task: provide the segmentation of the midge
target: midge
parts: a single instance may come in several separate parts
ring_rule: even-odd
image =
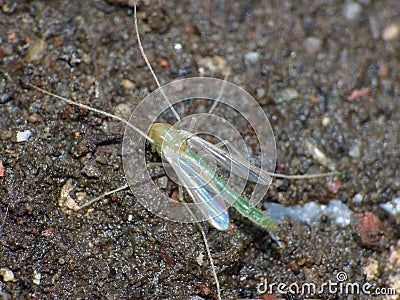
[[[43,93],[66,102],[115,119],[124,123],[145,138],[153,150],[170,165],[178,178],[180,184],[184,186],[192,199],[198,206],[201,212],[216,229],[225,230],[229,227],[229,217],[226,204],[232,206],[245,217],[254,223],[272,233],[276,230],[277,226],[268,216],[266,212],[261,211],[226,183],[207,163],[203,161],[200,153],[205,153],[211,156],[219,166],[241,177],[246,174],[246,178],[250,181],[268,186],[271,182],[271,177],[275,177],[291,179],[304,179],[339,175],[338,171],[320,174],[302,175],[287,175],[268,172],[252,165],[240,156],[233,155],[211,143],[206,141],[195,135],[183,130],[179,130],[167,123],[154,123],[149,127],[147,132],[141,130],[125,119],[111,114],[54,94],[27,82],[27,85]],[[141,53],[159,88],[161,86],[142,47],[137,23],[136,6],[135,2],[134,11],[134,19],[137,38]],[[112,193],[117,192],[128,187],[128,184],[89,201],[78,209],[83,208]],[[179,116],[169,101],[167,96],[161,90],[163,97],[178,120]],[[193,214],[189,208],[188,213]]]
[[[291,179],[304,179],[337,175],[339,172],[333,172],[321,174],[303,175],[287,175],[271,173],[252,165],[239,155],[234,155],[188,131],[180,130],[169,124],[163,123],[154,123],[146,128],[139,128],[123,118],[88,106],[54,94],[27,82],[27,85],[43,93],[68,103],[115,119],[123,123],[144,138],[155,152],[173,169],[178,179],[179,184],[185,187],[187,192],[207,220],[216,228],[220,230],[226,230],[229,226],[229,216],[227,210],[227,204],[233,207],[255,224],[269,231],[273,235],[277,228],[276,224],[268,217],[267,213],[258,209],[247,199],[236,191],[203,160],[203,154],[209,155],[223,169],[230,171],[234,174],[253,182],[264,185],[269,185],[272,177],[277,177]],[[159,88],[162,88],[143,49],[138,29],[136,11],[136,0],[134,10],[134,20],[137,39],[141,53]],[[218,279],[211,254],[203,228],[199,224],[199,229],[203,238],[215,281],[219,300],[222,298]],[[106,196],[129,187],[125,185],[87,202],[77,209],[85,207]],[[168,96],[161,90],[162,96],[177,119],[181,119],[169,101]],[[193,216],[193,212],[189,207],[186,212]],[[215,108],[214,104],[209,113]],[[183,197],[179,197],[181,201]]]

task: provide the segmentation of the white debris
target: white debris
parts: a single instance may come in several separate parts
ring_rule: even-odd
[[[349,208],[343,203],[339,200],[333,199],[326,205],[322,205],[315,202],[309,202],[303,206],[297,205],[287,207],[277,203],[267,202],[264,204],[267,210],[269,217],[273,219],[278,224],[282,222],[285,217],[289,217],[294,220],[306,222],[307,224],[311,225],[317,221],[322,214],[326,215],[332,218],[337,225],[344,226],[350,224],[351,212]]]
[[[198,257],[197,256],[196,260],[199,266],[203,266],[204,262],[204,255],[200,253]]]
[[[182,44],[178,43],[175,43],[174,45],[174,49],[178,51],[182,50]]]
[[[318,37],[314,37],[312,36],[307,38],[306,38],[303,43],[304,48],[305,48],[308,53],[313,54],[317,53],[320,49],[322,45],[322,41]]]
[[[361,203],[363,200],[363,195],[362,195],[358,193],[352,198],[352,202],[355,203]]]
[[[41,273],[38,273],[35,269],[33,277],[33,283],[37,285],[40,285],[41,277],[42,277]]]
[[[356,2],[350,1],[346,3],[345,3],[342,9],[342,13],[345,18],[350,21],[352,21],[358,18],[360,15],[362,11],[362,5]]]
[[[395,216],[400,213],[400,198],[394,198],[392,201],[384,203],[381,203],[379,206],[386,211],[392,215]]]
[[[3,278],[3,281],[6,282],[15,282],[16,280],[13,273],[10,269],[6,268],[0,268],[0,274]]]
[[[394,40],[399,36],[400,32],[400,28],[399,24],[389,24],[389,25],[385,27],[382,33],[382,38],[386,41],[390,41]]]
[[[336,170],[336,166],[334,162],[329,158],[326,156],[324,152],[323,152],[316,146],[307,140],[305,140],[305,145],[308,150],[312,155],[313,159],[323,166],[327,167],[329,170],[334,171]]]
[[[76,186],[67,181],[65,185],[62,187],[58,204],[62,211],[66,213],[71,213],[71,212],[79,210],[81,208],[77,202],[70,196],[70,193],[75,187]],[[85,195],[81,194],[78,200],[82,200],[82,199]]]
[[[349,151],[349,156],[353,158],[360,158],[362,154],[362,146],[360,141],[355,141],[353,145],[351,147]]]
[[[23,142],[27,141],[32,134],[33,133],[29,130],[25,130],[27,131],[21,131],[23,132],[17,131],[17,135],[16,136],[17,142]]]
[[[255,52],[249,52],[245,54],[245,61],[248,63],[253,63],[257,61],[258,61],[259,57],[260,57],[259,53]]]

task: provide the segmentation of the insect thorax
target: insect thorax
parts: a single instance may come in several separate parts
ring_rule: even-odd
[[[181,135],[179,131],[174,128],[169,124],[165,123],[155,123],[151,125],[148,133],[150,138],[154,141],[152,145],[152,152],[156,152],[160,155],[162,155],[162,147],[169,147],[176,151],[186,151],[186,143],[184,139]]]

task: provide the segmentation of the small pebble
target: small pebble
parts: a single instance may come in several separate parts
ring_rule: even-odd
[[[229,66],[228,67],[228,62],[224,57],[215,55],[216,56],[211,57],[207,57],[201,58],[198,60],[198,65],[200,66],[199,70],[200,76],[204,76],[205,75],[207,70],[213,73],[225,73]]]
[[[26,56],[25,55],[25,60],[29,62],[41,61],[45,53],[46,47],[47,49],[47,44],[44,39],[40,39],[36,41],[35,41],[28,50]]]
[[[250,52],[245,54],[245,62],[248,63],[253,63],[258,61],[260,56],[259,53],[255,52]]]
[[[354,232],[359,236],[362,245],[370,247],[375,247],[380,245],[384,232],[385,227],[381,220],[377,216],[371,212],[365,212],[361,213],[353,214],[352,221],[352,225]]]
[[[178,43],[175,43],[174,45],[174,49],[178,51],[181,51],[182,49],[182,44]]]
[[[204,255],[200,253],[197,257],[196,260],[199,266],[203,266],[204,262]]]
[[[336,166],[332,159],[331,159],[324,154],[326,153],[323,152],[317,147],[312,143],[307,140],[305,140],[305,145],[307,149],[311,154],[314,160],[315,160],[320,164],[323,166],[327,167],[329,170],[334,171],[336,170]]]
[[[311,54],[315,54],[316,53],[320,50],[322,43],[322,42],[319,38],[315,37],[309,37],[304,40],[303,45],[307,52]]]
[[[3,281],[6,282],[15,282],[16,280],[13,273],[10,269],[6,268],[0,268],[0,274],[3,278]]]
[[[325,127],[329,125],[331,121],[332,120],[328,117],[324,117],[322,120],[322,125]]]
[[[390,24],[384,28],[382,35],[382,38],[386,41],[391,41],[395,39],[399,36],[400,31],[400,27],[399,24]]]
[[[294,88],[287,88],[282,90],[281,90],[276,93],[274,98],[274,102],[277,103],[281,103],[290,101],[295,99],[299,97],[299,95],[298,91]]]
[[[351,146],[351,147],[349,151],[349,156],[353,158],[355,158],[357,159],[361,157],[361,143],[358,142]]]
[[[378,76],[382,78],[384,78],[388,77],[390,73],[389,66],[385,63],[381,62],[379,65]]]
[[[13,92],[9,92],[5,91],[5,92],[0,94],[0,104],[4,104],[12,100],[13,100],[14,96],[14,93]]]
[[[351,95],[347,98],[349,101],[353,101],[355,99],[359,97],[364,97],[369,95],[370,93],[370,89],[367,87],[361,87],[363,88],[353,90],[351,93]]]
[[[43,120],[41,116],[37,113],[31,113],[33,114],[29,115],[28,120],[30,123],[41,123]]]
[[[87,176],[87,177],[92,178],[99,178],[100,174],[101,175],[99,171],[95,166],[89,164],[84,166],[81,172]]]
[[[17,142],[23,142],[27,141],[32,134],[33,133],[29,130],[27,130],[22,132],[18,131],[17,130],[17,134],[16,136]]]
[[[125,90],[127,90],[127,91],[136,89],[136,84],[132,81],[128,79],[122,79],[120,83],[121,87]]]
[[[128,120],[130,117],[132,113],[132,111],[129,105],[125,103],[121,103],[117,105],[114,110],[114,114],[120,117],[124,118]]]
[[[346,3],[345,3],[343,7],[342,12],[343,15],[347,20],[352,21],[356,19],[360,16],[362,10],[362,6],[360,4],[356,2],[351,1]]]
[[[264,88],[257,88],[256,92],[257,96],[257,98],[261,98],[265,96],[266,92]]]
[[[379,261],[371,257],[370,256],[367,260],[367,264],[362,268],[362,272],[366,277],[367,281],[371,281],[378,277],[379,275]]]
[[[167,186],[168,182],[168,178],[167,176],[163,176],[157,179],[157,183],[160,188],[165,189]]]
[[[329,182],[328,186],[328,190],[330,193],[337,194],[340,189],[342,185],[342,181],[340,180],[337,180]]]
[[[352,202],[355,203],[361,203],[363,200],[363,196],[361,194],[357,193],[352,199]]]
[[[40,274],[42,273],[39,273],[35,271],[34,270],[33,282],[34,284],[39,285],[40,285],[42,275]]]
[[[1,160],[0,162],[0,177],[3,177],[4,175],[4,169],[5,171],[3,164]]]
[[[69,182],[65,182],[67,183],[62,187],[58,204],[61,209],[62,210],[67,213],[72,213],[70,212],[78,210],[81,208],[80,207],[76,202],[70,195],[70,192],[76,187]]]
[[[394,198],[392,201],[384,203],[379,204],[379,206],[387,212],[394,216],[395,216],[400,213],[400,198]]]
[[[350,209],[344,203],[337,199],[333,199],[326,205],[322,205],[315,202],[309,202],[302,206],[298,205],[290,206],[284,206],[277,203],[267,202],[264,204],[268,212],[268,215],[278,224],[282,222],[285,217],[289,217],[294,220],[299,221],[305,222],[309,225],[313,224],[319,219],[322,214],[325,214],[331,217],[334,221],[336,223],[343,227],[350,224],[351,215],[352,213]]]
[[[1,131],[0,134],[0,139],[3,141],[5,141],[11,138],[12,138],[13,134],[14,133],[10,130],[3,130],[5,131]]]

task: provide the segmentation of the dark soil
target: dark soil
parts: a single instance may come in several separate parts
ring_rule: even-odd
[[[279,248],[267,233],[231,210],[233,229],[222,233],[204,224],[220,282],[223,298],[262,298],[256,287],[265,278],[270,282],[286,284],[312,282],[319,286],[329,281],[336,282],[338,272],[346,272],[349,282],[362,284],[367,281],[377,287],[399,287],[400,278],[399,239],[399,219],[382,210],[378,205],[400,197],[400,56],[400,34],[395,31],[400,25],[400,2],[395,0],[347,2],[337,1],[201,1],[140,1],[139,20],[145,49],[162,83],[198,75],[205,57],[219,56],[226,60],[232,70],[230,81],[244,88],[257,99],[269,117],[277,142],[277,172],[294,174],[326,172],[307,150],[304,141],[308,140],[326,154],[345,175],[327,179],[303,181],[275,180],[265,200],[291,205],[317,201],[323,205],[331,199],[340,199],[355,213],[369,212],[382,221],[372,239],[365,239],[364,228],[355,226],[339,227],[326,216],[312,226],[288,220],[281,227],[280,235],[287,247]],[[139,52],[133,26],[133,10],[127,1],[22,1],[0,0],[0,269],[12,271],[16,280],[0,275],[0,294],[6,298],[25,299],[215,299],[217,294],[208,260],[201,266],[196,262],[200,255],[205,255],[204,243],[196,226],[169,222],[145,210],[130,191],[123,191],[96,204],[87,212],[69,212],[59,205],[61,189],[74,185],[70,195],[74,198],[84,195],[90,198],[123,185],[125,181],[121,160],[121,144],[109,142],[123,133],[123,126],[108,118],[66,104],[25,86],[23,82],[31,82],[50,91],[113,113],[118,104],[129,103],[132,107],[157,87]],[[28,130],[33,134],[26,142],[16,142],[16,132]],[[348,299],[345,293],[326,293],[315,298],[330,299]],[[223,71],[205,71],[204,75],[223,78]],[[303,299],[302,294],[276,295],[288,299]],[[372,299],[370,295],[354,295],[355,299]],[[130,89],[123,79],[132,81]]]

